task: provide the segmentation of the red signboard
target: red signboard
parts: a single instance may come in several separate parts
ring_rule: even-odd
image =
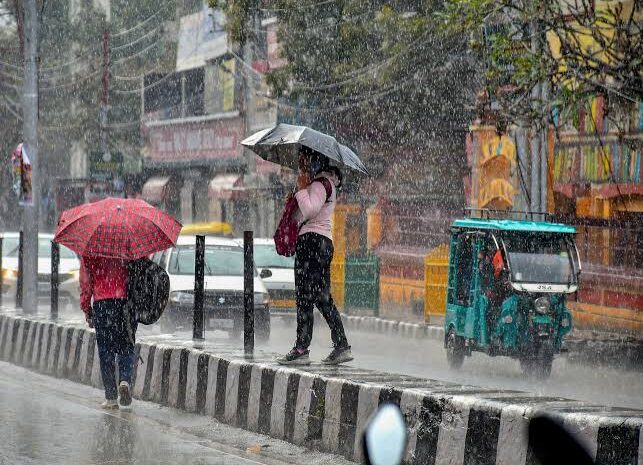
[[[166,124],[153,123],[148,125],[148,148],[147,159],[153,163],[181,163],[189,161],[206,161],[241,158],[242,149],[239,143],[243,139],[244,125],[242,118],[236,117],[228,119],[221,119],[199,122],[173,122]]]

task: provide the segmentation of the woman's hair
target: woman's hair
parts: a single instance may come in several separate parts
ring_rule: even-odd
[[[329,159],[325,156],[313,152],[310,156],[310,173],[311,177],[315,177],[317,175],[322,171],[327,171],[329,167]]]
[[[339,183],[338,183],[336,187],[339,188],[342,186],[343,180],[342,174],[340,169],[336,166],[329,166],[324,170],[326,171],[334,174],[337,178]]]

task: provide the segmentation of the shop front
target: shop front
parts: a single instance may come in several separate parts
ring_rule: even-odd
[[[146,155],[144,161],[144,168],[147,178],[142,190],[142,197],[149,202],[164,208],[185,224],[201,221],[220,220],[222,215],[226,215],[232,199],[227,192],[229,187],[233,187],[245,165],[240,144],[244,134],[244,123],[237,111],[223,114],[150,122],[146,123],[147,129]]]

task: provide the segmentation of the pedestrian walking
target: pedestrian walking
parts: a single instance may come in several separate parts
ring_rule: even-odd
[[[83,257],[81,261],[80,280],[80,304],[89,325],[95,328],[101,373],[106,399],[102,407],[108,409],[116,409],[120,406],[117,401],[119,397],[121,406],[129,406],[132,402],[130,387],[135,360],[135,336],[137,325],[135,314],[126,311],[128,270],[126,261],[119,258]],[[116,370],[117,363],[119,384],[117,389]]]
[[[337,189],[341,184],[341,171],[336,167],[331,167],[328,158],[303,147],[300,151],[298,190],[295,195],[298,207],[295,213],[295,219],[301,224],[296,243],[295,268],[295,277],[297,316],[297,335],[294,347],[289,353],[277,360],[282,365],[298,365],[309,364],[309,347],[312,339],[314,317],[312,313],[315,305],[321,313],[330,327],[333,350],[322,362],[326,364],[337,364],[347,362],[353,359],[342,321],[331,294],[330,283],[330,267],[334,252],[331,229],[331,219],[337,199]]]
[[[118,408],[118,396],[122,407],[130,405],[132,400],[130,386],[135,360],[135,336],[138,322],[150,324],[158,320],[167,300],[169,289],[169,279],[163,270],[160,274],[155,267],[146,265],[144,258],[158,251],[167,249],[175,244],[181,229],[181,224],[174,218],[139,199],[108,198],[101,201],[78,206],[63,212],[59,221],[54,238],[55,242],[67,246],[81,257],[80,284],[80,304],[89,325],[95,328],[101,371],[106,401],[101,405],[109,409]],[[116,384],[117,364],[119,385]],[[148,303],[141,309],[143,299]]]

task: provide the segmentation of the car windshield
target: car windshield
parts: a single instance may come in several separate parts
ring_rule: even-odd
[[[2,250],[3,257],[18,257],[19,249],[19,239],[15,237],[6,237],[3,239]],[[38,253],[39,258],[51,258],[51,240],[49,239],[39,238]],[[77,258],[76,254],[66,247],[62,245],[60,247],[60,259],[73,259]]]
[[[244,272],[244,258],[243,249],[239,247],[227,246],[206,246],[205,251],[204,274],[207,276],[243,276]],[[168,273],[175,275],[194,275],[195,271],[195,246],[177,246],[172,252],[169,263]]]
[[[278,254],[274,245],[268,244],[263,245],[254,245],[254,257],[257,268],[277,268],[294,269],[294,257],[285,257]]]
[[[504,241],[512,274],[512,281],[526,283],[569,284],[575,283],[575,277],[571,260],[571,251],[565,238],[559,235],[536,233],[528,233],[520,236],[515,235],[504,237]]]

